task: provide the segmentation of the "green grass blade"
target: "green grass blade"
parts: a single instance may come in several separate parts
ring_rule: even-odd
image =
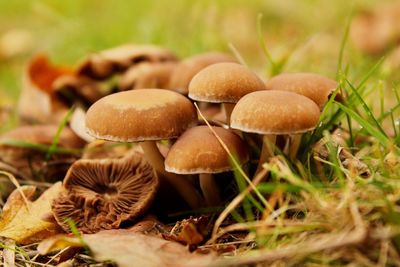
[[[275,75],[276,69],[277,68],[276,64],[271,55],[268,49],[264,38],[263,35],[262,23],[263,15],[262,13],[259,13],[257,19],[257,33],[259,42],[264,53],[271,66],[270,70],[270,74]]]
[[[350,82],[347,78],[344,78],[347,83],[355,96],[359,102],[360,102],[366,113],[371,122],[373,122],[378,130],[382,132],[381,133],[385,135],[385,133],[384,131],[370,109],[361,96]]]
[[[353,12],[351,12],[348,17],[346,23],[344,34],[342,38],[339,53],[339,55],[337,69],[336,79],[338,79],[342,71],[342,67],[344,52],[346,44],[348,39],[349,31],[353,15]]]
[[[70,109],[64,117],[62,121],[60,123],[55,136],[53,138],[52,143],[48,151],[47,152],[45,159],[46,161],[50,160],[52,156],[55,152],[57,149],[57,145],[59,141],[60,136],[62,131],[69,121],[75,109],[76,108],[72,107]]]
[[[366,131],[371,135],[377,139],[380,143],[386,146],[389,144],[389,140],[387,136],[368,122],[367,120],[363,118],[358,114],[349,108],[340,103],[336,102],[340,109],[344,111],[345,113],[349,115],[355,120],[362,126],[363,126]]]

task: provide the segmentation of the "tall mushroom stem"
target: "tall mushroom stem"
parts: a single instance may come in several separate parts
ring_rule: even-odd
[[[200,186],[202,190],[207,206],[215,206],[220,204],[221,202],[219,194],[219,189],[212,174],[208,173],[204,173],[199,175],[199,178]]]
[[[271,158],[274,154],[276,139],[276,135],[264,135],[263,138],[263,143],[259,161],[258,164],[255,174],[256,176],[262,169],[262,165],[266,162],[267,162],[269,158]]]
[[[235,104],[233,103],[222,103],[222,108],[225,114],[226,118],[226,123],[229,127],[230,125],[230,119],[232,111],[235,106]]]
[[[164,158],[158,149],[155,141],[144,141],[140,143],[143,150],[146,158],[156,171],[161,174],[161,179],[165,178],[171,185],[177,189],[177,190],[188,204],[193,208],[197,208],[201,206],[203,200],[202,198],[192,184],[183,176],[171,173],[166,172],[164,166]]]
[[[291,160],[293,160],[296,158],[297,154],[298,151],[301,143],[302,134],[295,134],[289,136],[290,143],[289,150],[289,155],[288,155]]]

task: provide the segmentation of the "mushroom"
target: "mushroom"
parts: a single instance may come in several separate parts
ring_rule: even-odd
[[[121,92],[109,95],[99,100],[90,107],[86,115],[86,128],[88,133],[96,138],[112,141],[121,142],[135,142],[142,141],[141,146],[147,159],[154,168],[161,174],[160,179],[165,179],[174,186],[191,207],[198,207],[201,202],[201,198],[196,191],[193,185],[186,179],[175,174],[166,172],[164,168],[164,159],[157,147],[156,142],[158,140],[178,138],[188,127],[193,125],[196,121],[196,112],[192,103],[185,97],[178,93],[169,90],[157,89],[139,89]]]
[[[389,47],[394,44],[399,43],[400,39],[400,5],[397,0],[392,2],[379,6],[373,10],[363,10],[353,18],[350,30],[350,38],[355,47],[367,54],[376,55],[382,54]]]
[[[54,153],[49,161],[46,161],[46,156],[49,147],[52,143],[58,131],[58,126],[54,125],[39,125],[35,126],[22,126],[14,129],[0,136],[0,160],[6,164],[13,166],[20,173],[27,178],[41,178],[47,180],[60,180],[64,177],[65,173],[73,160],[77,159],[76,150],[84,146],[85,142],[77,136],[68,128],[63,128],[59,136],[57,145],[59,149]]]
[[[59,224],[65,231],[69,232],[70,228],[67,219],[72,220],[78,229],[84,233],[93,233],[103,229],[112,229],[119,228],[122,223],[133,220],[144,214],[151,204],[156,194],[159,182],[157,177],[152,168],[143,158],[142,154],[136,153],[125,158],[119,159],[100,159],[92,160],[82,159],[75,162],[68,171],[63,183],[66,192],[54,200],[52,204],[52,208],[55,218]]]
[[[212,176],[213,173],[217,173],[229,171],[233,169],[229,156],[217,139],[208,126],[196,126],[186,131],[174,144],[170,149],[165,160],[165,167],[168,172],[187,175],[188,174],[199,174],[199,182],[206,202],[208,206],[216,205],[220,204],[219,190]],[[243,164],[248,161],[249,155],[246,143],[236,134],[228,130],[221,127],[213,127],[213,129],[226,145],[234,156],[237,157],[238,161]]]
[[[268,90],[275,90],[290,91],[307,97],[314,101],[319,107],[322,110],[329,97],[335,90],[338,86],[337,82],[326,77],[318,74],[310,73],[284,73],[273,77],[265,83]]]
[[[318,122],[320,114],[319,108],[313,101],[306,97],[292,92],[284,91],[265,90],[251,93],[240,99],[233,110],[231,120],[231,127],[245,132],[263,134],[263,144],[260,158],[256,173],[261,170],[262,165],[273,154],[275,141],[277,135],[297,135],[314,129]]]
[[[216,103],[223,103],[223,108],[225,111],[227,124],[229,124],[231,112],[236,102],[245,95],[252,92],[266,89],[264,82],[254,73],[245,66],[235,63],[218,63],[206,67],[194,76],[189,85],[189,96],[192,100]]]
[[[148,62],[144,62],[130,67],[121,77],[119,83],[119,90],[122,91],[134,89],[149,88],[154,88],[167,89],[171,75],[177,64],[178,63],[172,62],[160,62],[152,63]]]
[[[213,64],[221,62],[238,62],[231,56],[223,53],[215,52],[209,52],[207,53],[199,54],[185,59],[177,64],[176,68],[172,72],[169,84],[169,88],[178,92],[187,96],[189,84],[193,77],[200,71],[206,67]]]
[[[142,62],[157,62],[176,61],[176,57],[167,49],[161,47],[149,45],[138,45],[128,44],[102,51],[91,55],[84,60],[77,69],[77,74],[99,80],[103,80],[106,79],[115,73],[123,71],[135,64]]]
[[[105,95],[103,88],[101,88],[100,84],[91,79],[83,76],[69,75],[63,75],[58,78],[54,81],[52,86],[55,94],[57,98],[67,106],[71,107],[74,103],[78,102],[86,108],[98,100]]]

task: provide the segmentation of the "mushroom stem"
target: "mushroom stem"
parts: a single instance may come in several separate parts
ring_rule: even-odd
[[[276,135],[264,135],[263,138],[263,143],[260,157],[259,161],[255,174],[256,176],[262,169],[262,165],[271,158],[274,154],[276,139]]]
[[[229,127],[230,125],[230,119],[232,111],[235,106],[235,104],[233,103],[222,103],[222,108],[225,114],[226,118],[226,123]]]
[[[303,134],[295,134],[289,136],[290,144],[289,149],[289,153],[288,155],[291,160],[293,160],[296,158],[297,154],[298,151],[300,146],[302,135]]]
[[[199,178],[200,186],[202,190],[207,206],[215,206],[220,204],[221,202],[219,194],[219,189],[212,174],[208,173],[204,173],[199,175]]]
[[[183,176],[171,173],[166,172],[164,166],[164,158],[158,149],[155,141],[145,141],[140,143],[143,150],[146,158],[156,171],[161,174],[160,180],[161,179],[165,178],[172,186],[176,188],[183,198],[192,208],[196,208],[200,207],[203,200],[202,198],[192,184]]]

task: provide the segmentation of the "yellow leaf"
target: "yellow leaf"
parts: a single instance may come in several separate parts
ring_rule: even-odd
[[[0,236],[12,239],[19,243],[27,244],[39,241],[57,233],[61,231],[56,223],[42,220],[51,212],[51,204],[54,198],[58,196],[63,188],[60,181],[47,190],[36,200],[32,202],[31,200],[37,188],[33,186],[22,186],[19,190],[15,190],[9,197],[3,209],[3,212],[0,218]],[[28,200],[27,204],[22,197],[21,190]]]

